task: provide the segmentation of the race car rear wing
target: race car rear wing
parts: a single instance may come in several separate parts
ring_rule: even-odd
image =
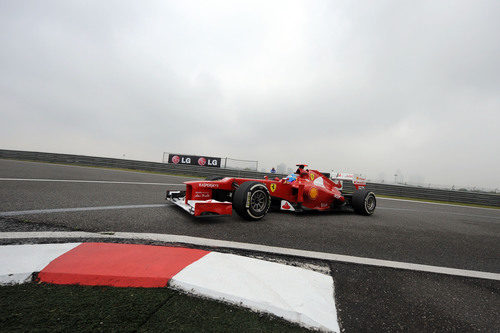
[[[333,181],[337,184],[340,184],[340,188],[342,191],[343,185],[343,181],[352,181],[353,185],[355,186],[356,190],[362,189],[366,187],[366,178],[362,177],[359,175],[351,173],[343,172],[332,172],[330,178]]]

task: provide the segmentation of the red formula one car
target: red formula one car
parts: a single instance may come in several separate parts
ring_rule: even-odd
[[[185,182],[187,191],[167,191],[166,199],[182,208],[192,215],[196,216],[217,215],[231,215],[233,208],[242,217],[249,220],[258,220],[264,217],[271,207],[275,207],[281,210],[297,212],[307,210],[328,211],[344,207],[350,207],[356,212],[363,215],[372,215],[376,206],[376,198],[374,193],[365,189],[366,184],[364,179],[350,175],[343,178],[340,174],[332,180],[316,170],[306,170],[307,165],[301,164],[295,173],[282,179],[276,178],[271,180],[267,176],[263,179],[253,179],[225,177],[214,178],[210,180]],[[338,179],[351,180],[356,190],[352,193],[342,193],[342,182]]]

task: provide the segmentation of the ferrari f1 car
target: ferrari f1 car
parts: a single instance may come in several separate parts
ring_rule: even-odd
[[[307,165],[299,164],[296,172],[288,177],[269,179],[266,175],[265,179],[254,179],[226,177],[217,177],[207,180],[186,182],[186,191],[167,191],[166,196],[167,200],[179,206],[192,215],[196,216],[217,215],[231,215],[233,208],[242,217],[248,220],[258,220],[263,218],[272,206],[280,210],[300,212],[306,210],[328,211],[348,207],[352,208],[356,213],[363,215],[372,215],[376,206],[376,198],[374,193],[365,189],[366,183],[364,179],[353,175],[346,175],[338,174],[331,179],[318,171],[306,169]],[[351,193],[344,193],[341,180],[349,180],[353,182],[355,191]]]

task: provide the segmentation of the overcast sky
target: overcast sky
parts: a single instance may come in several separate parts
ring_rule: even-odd
[[[163,151],[258,160],[261,167],[270,168],[283,162],[290,166],[298,162],[307,162],[316,169],[360,172],[372,179],[393,180],[398,169],[406,181],[450,185],[474,185],[493,189],[500,187],[500,1],[220,1],[26,1],[0,0],[0,148],[68,153],[161,161]]]

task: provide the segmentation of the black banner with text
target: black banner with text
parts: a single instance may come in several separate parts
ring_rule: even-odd
[[[168,163],[171,164],[194,165],[199,166],[212,167],[216,167],[221,168],[221,162],[222,158],[215,157],[199,156],[192,155],[174,154],[169,154],[168,159]]]

